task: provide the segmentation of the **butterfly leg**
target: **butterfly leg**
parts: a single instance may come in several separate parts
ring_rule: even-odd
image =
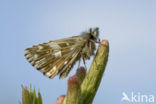
[[[99,41],[95,41],[91,39],[88,40],[94,43],[100,43],[100,39]]]
[[[85,59],[86,58],[82,57],[85,68],[86,69],[87,69]]]
[[[78,65],[78,70],[80,67],[80,65],[81,59],[80,57]]]
[[[90,39],[88,40],[91,41],[91,42],[96,43],[94,40]]]

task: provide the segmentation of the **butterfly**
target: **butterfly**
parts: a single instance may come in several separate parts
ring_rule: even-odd
[[[51,41],[41,44],[32,46],[32,47],[25,49],[24,54],[27,59],[31,64],[33,66],[38,70],[48,77],[51,78],[59,74],[59,77],[62,78],[66,78],[69,73],[74,65],[78,60],[83,59],[84,64],[85,64],[85,60],[90,59],[90,57],[94,55],[95,54],[94,52],[96,49],[95,43],[99,43],[100,42],[99,35],[99,28],[90,28],[88,32],[84,32],[77,36],[73,36],[71,37],[58,40]]]

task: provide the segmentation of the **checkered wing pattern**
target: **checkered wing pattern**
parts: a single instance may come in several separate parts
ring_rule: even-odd
[[[53,78],[55,75],[60,74],[60,78],[65,78],[68,74],[72,68],[75,62],[80,59],[81,56],[80,53],[84,44],[83,38],[79,36],[75,36],[69,38],[52,41],[27,48],[24,52],[25,56],[30,63],[37,69],[45,75],[50,78]]]

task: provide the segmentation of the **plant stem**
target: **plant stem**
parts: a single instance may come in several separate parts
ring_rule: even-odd
[[[98,50],[94,59],[91,66],[89,71],[83,82],[81,86],[81,95],[80,104],[92,104],[92,102],[94,98],[95,94],[96,96],[96,91],[97,91],[101,81],[103,74],[104,73],[108,58],[109,48],[109,44],[107,40],[103,40],[99,46]]]

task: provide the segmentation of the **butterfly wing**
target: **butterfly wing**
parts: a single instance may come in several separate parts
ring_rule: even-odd
[[[63,78],[67,76],[72,67],[76,61],[80,59],[80,57],[81,57],[79,53],[80,53],[82,48],[84,44],[84,42],[83,38],[79,36],[77,36],[73,37],[59,40],[52,41],[45,43],[34,46],[26,49],[24,53],[25,55],[25,56],[32,65],[44,74],[50,78],[53,78],[55,75],[60,74],[60,78]]]

